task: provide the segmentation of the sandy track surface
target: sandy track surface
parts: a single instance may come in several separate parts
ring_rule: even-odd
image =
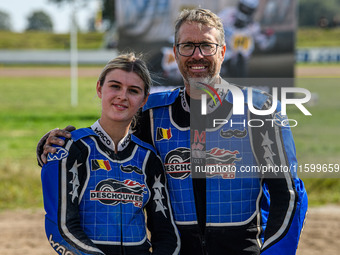
[[[340,66],[338,65],[326,65],[324,66],[299,66],[295,68],[295,73],[296,77],[335,77],[340,78]]]
[[[4,211],[0,213],[0,254],[7,255],[51,255],[56,254],[50,246],[44,232],[44,212],[40,209],[35,210],[26,210]],[[340,207],[330,206],[318,208],[311,208],[308,214],[306,223],[301,238],[297,255],[339,254],[340,248]]]

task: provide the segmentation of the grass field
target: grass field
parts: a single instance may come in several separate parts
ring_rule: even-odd
[[[99,102],[96,96],[95,89],[96,78],[79,79],[79,106],[75,108],[70,107],[69,79],[57,77],[30,78],[0,77],[0,120],[1,124],[0,131],[0,149],[1,153],[0,158],[0,209],[6,208],[25,207],[36,207],[42,205],[40,178],[40,168],[37,166],[35,156],[35,147],[39,139],[45,132],[57,127],[64,127],[69,124],[79,127],[83,127],[91,125],[99,116]]]
[[[340,45],[340,30],[339,28],[331,29],[309,28],[299,28],[296,35],[297,39],[296,44],[297,47],[339,47]]]
[[[45,32],[33,31],[26,32],[22,33],[15,33],[7,31],[0,31],[0,38],[7,38],[4,40],[0,40],[0,49],[59,49],[70,49],[70,34],[57,34]],[[78,33],[78,49],[97,49],[102,47],[102,42],[104,37],[104,33]]]
[[[44,32],[36,32],[34,31],[22,33],[16,33],[5,31],[0,31],[0,49],[70,49],[70,38],[69,34],[56,34]],[[296,47],[339,47],[340,43],[339,39],[340,37],[340,29],[331,29],[309,28],[299,28],[296,37]],[[78,33],[78,49],[97,49],[103,47],[103,42],[105,35],[104,33]],[[1,38],[6,38],[5,40],[1,40]]]
[[[339,84],[340,78],[297,78],[295,86],[305,88],[318,97],[318,101],[313,105],[307,105],[307,109],[312,113],[312,116],[305,116],[295,107],[288,108],[288,114],[289,118],[296,119],[299,123],[297,127],[292,128],[297,150],[297,157],[300,165],[309,164],[317,164],[321,165],[326,164],[340,164],[340,144],[339,140],[340,122],[340,102],[338,98],[340,94],[340,89]],[[306,185],[311,205],[317,205],[329,203],[340,204],[340,172],[336,175],[325,175],[320,176],[315,174],[300,174]],[[333,178],[324,178],[330,176]]]
[[[100,102],[96,95],[95,90],[96,77],[90,78],[79,78],[79,106],[72,108],[70,104],[70,97],[69,78],[59,77],[11,77],[1,76],[0,81],[0,140],[0,209],[11,208],[42,207],[42,200],[40,178],[40,168],[36,165],[35,151],[36,145],[40,137],[46,132],[57,127],[62,128],[70,124],[79,127],[89,126],[97,119],[100,113]],[[340,164],[340,145],[338,135],[340,127],[340,102],[338,98],[340,94],[339,78],[298,78],[295,86],[305,88],[318,96],[318,102],[313,105],[308,105],[307,109],[313,114],[309,117],[304,115],[295,107],[288,107],[288,113],[289,117],[298,121],[298,126],[293,128],[293,134],[295,139],[299,164]],[[340,204],[340,178],[331,179],[317,178],[313,175],[305,175],[304,179],[309,194],[310,204],[315,205],[330,203]]]

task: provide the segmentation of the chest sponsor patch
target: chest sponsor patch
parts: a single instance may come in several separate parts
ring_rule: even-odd
[[[167,153],[164,164],[166,173],[170,175],[173,178],[179,179],[183,179],[187,178],[190,174],[190,149],[181,147]]]
[[[146,194],[145,185],[129,179],[123,181],[119,181],[114,179],[107,179],[99,182],[96,186],[95,190],[90,190],[90,201],[98,201],[103,204],[110,205],[114,206],[120,203],[126,204],[131,203],[136,207],[142,208],[144,194]]]
[[[215,147],[208,151],[207,150],[206,158],[207,166],[206,164],[206,169],[207,177],[212,177],[216,175],[221,175],[223,179],[234,179],[235,177],[235,172],[233,166],[236,164],[234,163],[242,160],[242,158],[240,157],[236,157],[239,155],[239,151],[235,150],[236,151],[231,151],[223,149],[217,148]]]

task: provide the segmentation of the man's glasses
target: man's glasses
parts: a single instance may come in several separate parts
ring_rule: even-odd
[[[215,55],[217,51],[217,47],[221,45],[214,43],[178,43],[180,44],[176,44],[176,46],[180,55],[183,56],[188,57],[193,55],[197,47],[199,48],[200,52],[203,56],[211,56]]]

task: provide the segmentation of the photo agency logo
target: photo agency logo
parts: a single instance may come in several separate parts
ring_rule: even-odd
[[[272,88],[272,101],[271,106],[267,109],[258,109],[254,106],[253,97],[254,92],[252,87],[247,87],[247,95],[246,100],[242,89],[225,81],[220,84],[215,84],[215,88],[204,83],[199,82],[203,87],[198,87],[206,93],[201,95],[201,115],[207,115],[207,95],[209,95],[216,107],[217,104],[216,97],[222,106],[223,103],[218,91],[225,91],[222,95],[226,96],[227,92],[232,94],[233,102],[233,108],[232,110],[234,115],[245,115],[245,103],[246,103],[250,112],[255,115],[260,116],[267,116],[272,114],[277,110],[278,104],[278,94],[279,90],[276,86]],[[270,121],[273,125],[279,121],[281,126],[294,127],[298,125],[297,120],[286,118],[287,105],[295,105],[304,115],[309,116],[313,115],[302,104],[309,102],[311,98],[311,93],[307,89],[292,87],[280,87],[281,97],[281,110],[275,113],[275,119],[265,119],[265,121]],[[264,125],[263,120],[257,119],[248,120],[248,123],[243,122],[245,127],[247,123],[251,127],[260,127]],[[214,119],[213,127],[214,127],[228,123],[228,119]],[[288,95],[294,93],[298,93],[303,95],[303,97],[297,98],[288,98]],[[254,122],[260,123],[255,126]]]

